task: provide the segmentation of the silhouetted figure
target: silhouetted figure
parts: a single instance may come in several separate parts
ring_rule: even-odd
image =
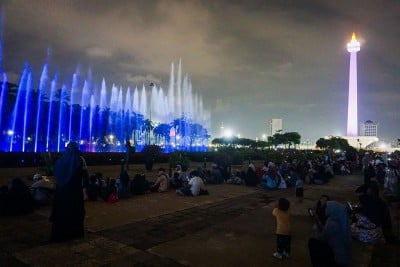
[[[68,146],[66,152],[56,163],[54,168],[54,172],[56,179],[56,188],[52,212],[50,219],[52,223],[51,242],[61,242],[76,238],[83,238],[84,234],[84,219],[85,215],[83,189],[83,159],[81,158],[77,143],[71,142]]]
[[[327,215],[326,223],[319,229],[314,238],[310,238],[308,244],[311,261],[313,267],[327,266],[332,267],[345,267],[349,266],[351,257],[351,245],[352,241],[351,236],[349,216],[345,207],[339,203],[334,201],[326,201],[326,217]]]
[[[125,170],[124,169],[122,164],[121,166],[121,170],[119,178],[117,187],[118,195],[119,198],[127,198],[131,196],[130,187],[129,189],[130,183],[130,179],[127,171]]]
[[[149,187],[148,185],[148,181],[146,180],[146,176],[143,174],[136,174],[132,180],[130,188],[132,195],[136,195],[145,194]]]
[[[127,140],[125,145],[126,149],[125,161],[126,169],[127,170],[129,170],[129,166],[131,159],[131,154],[132,156],[135,152],[136,148],[133,146],[131,144],[129,140]]]
[[[20,178],[14,178],[11,183],[10,188],[2,187],[1,193],[1,197],[0,201],[2,201],[0,211],[1,209],[1,215],[11,216],[27,214],[33,212],[34,208],[34,201],[29,188]]]
[[[255,168],[250,165],[249,166],[247,170],[245,180],[245,184],[248,186],[256,186],[258,182],[257,176],[256,175]]]

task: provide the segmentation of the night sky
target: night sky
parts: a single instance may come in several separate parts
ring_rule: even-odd
[[[396,0],[365,0],[361,1],[323,0],[246,0],[240,1],[116,0],[110,1],[2,0],[4,20],[3,31],[3,67],[7,72],[10,82],[17,83],[25,62],[31,63],[38,83],[42,65],[48,59],[52,67],[68,80],[79,65],[85,73],[90,67],[94,78],[100,81],[104,77],[109,88],[114,83],[124,88],[153,82],[167,90],[171,63],[182,59],[183,72],[189,74],[193,85],[193,90],[203,97],[204,107],[212,113],[211,134],[219,138],[221,122],[236,134],[253,139],[267,133],[267,121],[273,118],[283,118],[284,132],[295,131],[300,133],[303,141],[308,139],[313,141],[327,135],[344,135],[346,131],[349,55],[345,47],[354,30],[362,46],[358,55],[358,117],[360,122],[370,120],[379,123],[378,136],[387,142],[400,137],[400,71],[400,2]]]

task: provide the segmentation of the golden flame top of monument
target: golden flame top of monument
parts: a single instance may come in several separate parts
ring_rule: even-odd
[[[347,48],[348,52],[356,52],[360,51],[360,42],[357,41],[355,32],[353,32],[351,41],[347,44]]]

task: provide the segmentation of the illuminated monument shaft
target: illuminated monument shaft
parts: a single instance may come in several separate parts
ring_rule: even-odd
[[[347,136],[358,136],[358,127],[357,104],[357,52],[360,51],[360,43],[356,39],[355,33],[353,33],[351,41],[347,45],[347,49],[350,54],[350,59],[349,80],[349,84],[348,107],[347,130]]]

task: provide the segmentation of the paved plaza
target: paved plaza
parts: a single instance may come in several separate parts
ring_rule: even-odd
[[[257,188],[225,184],[207,186],[211,195],[195,197],[179,197],[172,191],[165,193],[154,193],[123,199],[113,205],[101,201],[85,203],[86,213],[85,225],[86,231],[85,238],[58,244],[49,243],[50,227],[49,219],[50,207],[44,207],[37,210],[32,214],[19,217],[0,219],[0,266],[134,266],[138,267],[157,266],[311,266],[308,255],[307,242],[312,233],[312,220],[308,217],[307,209],[313,206],[321,194],[327,194],[339,202],[356,201],[354,190],[363,181],[360,175],[336,176],[326,185],[311,185],[305,187],[305,200],[299,204],[294,197],[294,189],[266,192]],[[291,201],[292,227],[292,257],[282,261],[272,257],[275,247],[275,221],[271,214],[274,201],[280,197],[286,197]],[[374,247],[353,241],[353,266],[399,266],[399,247],[388,245]],[[399,227],[394,215],[394,228]]]

